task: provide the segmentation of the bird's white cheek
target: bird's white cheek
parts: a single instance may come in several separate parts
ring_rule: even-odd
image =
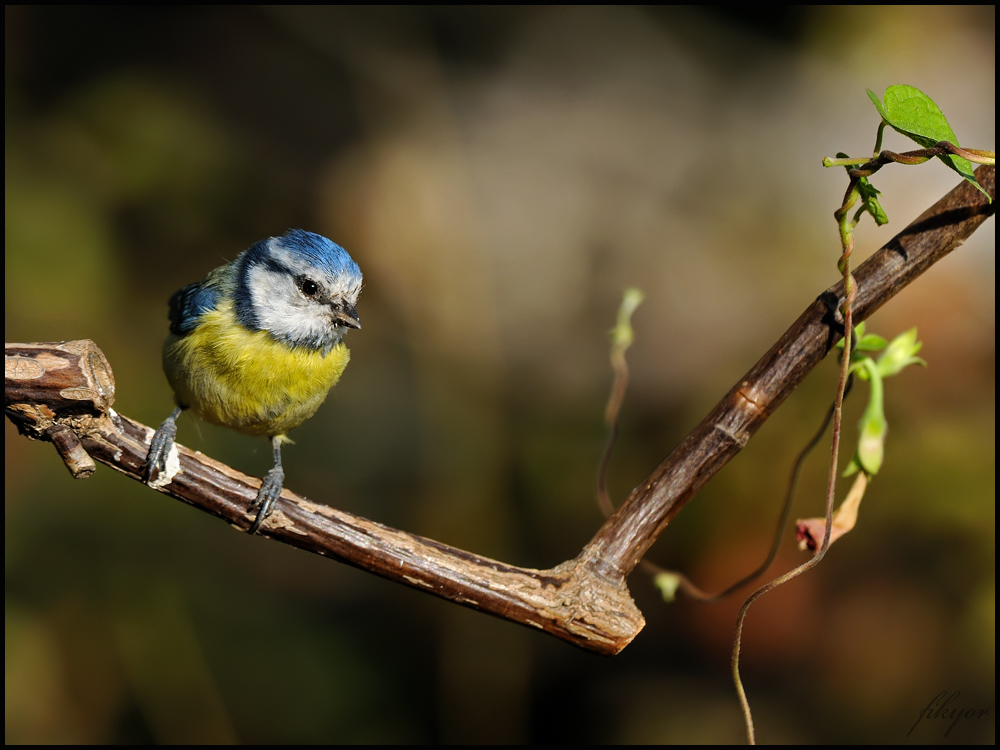
[[[252,268],[247,278],[259,328],[271,333],[277,338],[297,343],[315,342],[330,335],[331,317],[326,307],[304,298],[291,277],[286,274],[273,272],[261,267]]]

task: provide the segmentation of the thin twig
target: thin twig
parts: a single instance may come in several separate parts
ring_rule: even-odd
[[[838,268],[842,273],[845,295],[839,309],[844,320],[844,354],[841,359],[841,370],[833,406],[833,433],[826,499],[824,533],[822,543],[811,559],[760,587],[747,598],[738,613],[731,665],[733,677],[746,726],[749,745],[756,744],[752,713],[739,670],[739,659],[744,622],[750,605],[763,595],[815,567],[825,556],[830,544],[838,467],[843,402],[849,381],[853,329],[853,309],[858,287],[851,272],[851,259],[855,244],[854,229],[864,210],[864,203],[852,220],[849,212],[861,197],[859,186],[863,176],[862,170],[848,170],[850,180],[842,206],[835,212],[842,244],[842,254],[838,261]],[[877,131],[875,153],[880,149],[884,127],[882,122]]]
[[[663,568],[647,560],[642,560],[641,567],[644,571],[653,575],[665,573],[675,576],[678,584],[678,590],[693,600],[705,604],[713,604],[722,600],[759,577],[770,567],[776,557],[784,538],[784,533],[787,528],[801,471],[807,457],[819,442],[828,427],[833,416],[835,407],[831,403],[819,428],[798,454],[792,466],[780,515],[768,554],[758,567],[721,591],[713,594],[704,591],[695,584],[684,574]],[[845,399],[851,389],[853,377],[848,380]]]
[[[599,466],[597,489],[598,504],[606,519],[613,513],[614,507],[607,490],[607,476],[611,456],[618,437],[619,417],[628,385],[629,375],[626,353],[635,338],[630,318],[644,299],[644,293],[636,288],[627,288],[623,294],[623,298],[618,310],[615,328],[611,330],[612,345],[610,353],[610,361],[614,375],[612,388],[605,410],[605,421],[609,430],[609,436]]]
[[[869,158],[827,157],[823,160],[823,165],[827,167],[842,166],[855,168],[847,170],[850,177],[868,177],[890,162],[906,165],[918,165],[936,157],[954,155],[975,163],[991,165],[995,163],[995,152],[986,150],[961,148],[947,141],[940,141],[933,147],[899,153],[887,150],[879,152],[882,137],[880,137],[873,156]],[[885,128],[883,123],[879,128]]]

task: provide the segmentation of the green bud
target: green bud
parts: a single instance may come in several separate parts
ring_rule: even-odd
[[[653,580],[654,585],[658,588],[665,602],[672,603],[676,597],[676,592],[680,583],[680,578],[678,574],[664,571],[656,575]]]
[[[894,375],[910,364],[926,366],[926,362],[922,359],[915,356],[922,347],[922,342],[917,341],[917,329],[913,328],[896,337],[888,346],[877,362],[879,374],[884,378]]]

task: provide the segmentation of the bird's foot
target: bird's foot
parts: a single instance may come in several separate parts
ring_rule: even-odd
[[[277,465],[270,470],[264,479],[257,497],[249,507],[248,512],[257,511],[256,519],[248,530],[248,534],[255,535],[264,521],[272,512],[275,504],[282,491],[284,479],[284,471]]]
[[[156,431],[152,439],[145,463],[143,477],[144,483],[149,484],[153,477],[154,472],[161,473],[165,470],[168,455],[173,447],[177,432],[176,419],[182,410],[178,408],[165,420]]]

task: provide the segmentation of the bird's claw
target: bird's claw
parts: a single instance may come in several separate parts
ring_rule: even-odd
[[[284,478],[284,471],[279,467],[275,467],[266,475],[256,498],[247,509],[251,513],[257,511],[256,518],[247,532],[252,535],[256,534],[262,524],[272,512],[275,504],[282,491]]]
[[[160,473],[164,471],[167,458],[173,446],[177,433],[176,417],[179,412],[175,412],[162,423],[153,436],[144,466],[143,479],[144,483],[149,484],[153,477],[154,471]]]

